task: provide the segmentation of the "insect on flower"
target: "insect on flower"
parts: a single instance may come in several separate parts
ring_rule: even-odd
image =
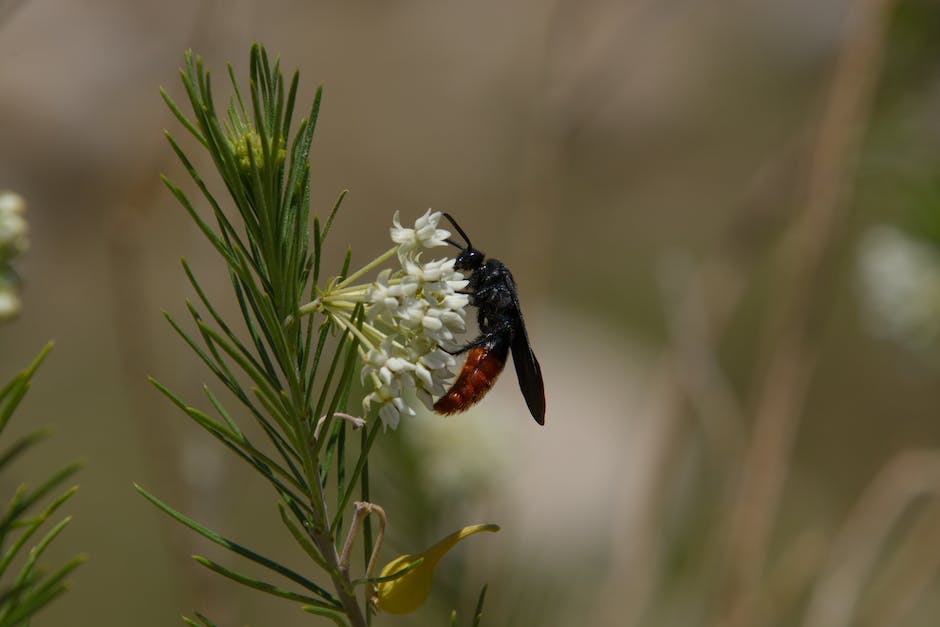
[[[474,247],[465,233],[448,213],[443,214],[465,240],[465,247],[450,239],[444,241],[461,250],[453,267],[468,274],[467,292],[470,296],[470,304],[476,306],[480,335],[454,354],[468,353],[460,373],[450,389],[432,406],[436,412],[447,415],[463,411],[479,401],[488,392],[503,369],[510,349],[521,390],[531,414],[538,424],[543,425],[545,416],[544,386],[539,364],[530,346],[522,315],[515,284],[508,268],[501,262],[492,258],[487,259],[483,253]]]

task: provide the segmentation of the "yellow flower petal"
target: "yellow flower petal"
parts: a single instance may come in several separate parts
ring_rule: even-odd
[[[481,531],[499,532],[499,526],[494,524],[479,524],[465,527],[446,537],[423,553],[403,555],[395,558],[382,569],[380,577],[386,577],[401,571],[421,559],[422,563],[400,577],[390,581],[382,582],[377,585],[377,606],[384,611],[393,614],[406,614],[414,611],[424,603],[430,592],[434,569],[441,558],[461,540],[468,536]]]

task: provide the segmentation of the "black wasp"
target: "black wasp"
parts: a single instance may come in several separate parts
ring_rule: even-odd
[[[464,247],[451,239],[445,241],[461,250],[456,260],[455,269],[469,274],[467,292],[470,296],[470,304],[476,307],[480,335],[455,354],[467,352],[467,358],[456,380],[447,393],[434,404],[434,411],[447,415],[463,411],[479,401],[488,392],[503,369],[510,349],[522,393],[533,417],[539,425],[544,424],[545,412],[544,386],[539,364],[530,346],[514,281],[508,268],[501,262],[492,258],[486,259],[484,254],[473,246],[466,234],[448,213],[443,214],[467,243]]]

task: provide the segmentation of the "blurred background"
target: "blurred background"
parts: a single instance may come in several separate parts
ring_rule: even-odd
[[[53,424],[57,434],[1,484],[4,493],[77,457],[88,460],[69,510],[76,519],[52,549],[51,563],[82,550],[92,557],[72,578],[73,589],[36,618],[35,625],[169,625],[198,608],[222,625],[306,625],[319,619],[214,575],[189,560],[197,552],[242,567],[157,511],[133,491],[135,481],[219,532],[304,569],[264,484],[148,386],[149,374],[194,403],[211,376],[165,322],[163,310],[185,319],[185,299],[194,297],[178,261],[185,256],[213,298],[232,305],[223,265],[158,179],[161,172],[188,186],[162,132],[184,135],[158,96],[159,86],[184,101],[178,75],[184,49],[197,50],[222,86],[227,60],[244,79],[253,40],[301,72],[301,104],[323,83],[324,99],[312,153],[314,207],[323,215],[343,188],[350,191],[333,229],[326,267],[338,270],[347,243],[360,263],[385,250],[393,211],[411,221],[430,207],[453,212],[478,247],[512,268],[547,388],[547,425],[533,424],[510,373],[476,409],[456,417],[418,416],[379,438],[373,498],[388,510],[390,536],[383,558],[421,550],[465,523],[499,522],[503,531],[470,538],[442,563],[431,602],[404,619],[381,615],[376,625],[443,625],[454,607],[466,625],[481,585],[489,583],[484,625],[782,625],[936,625],[940,611],[940,395],[940,3],[928,0],[764,0],[720,3],[650,0],[422,2],[145,2],[27,0],[0,3],[0,185],[26,197],[31,249],[15,265],[23,280],[21,317],[0,327],[0,380],[26,365],[49,338],[56,343],[13,427]],[[206,179],[212,163],[187,143]]]

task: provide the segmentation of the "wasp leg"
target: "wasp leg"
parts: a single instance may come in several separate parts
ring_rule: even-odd
[[[460,348],[456,350],[449,350],[445,348],[439,346],[440,350],[441,350],[450,355],[455,356],[459,355],[467,351],[474,346],[470,344]]]
[[[487,339],[490,334],[482,335],[458,349],[454,351],[439,347],[443,351],[453,356],[459,355],[473,348],[482,346],[486,343]]]
[[[459,355],[474,348],[481,347],[494,342],[499,337],[504,335],[512,330],[512,325],[506,322],[491,330],[482,334],[459,349],[455,351],[448,350],[440,347],[444,352],[454,356]]]

